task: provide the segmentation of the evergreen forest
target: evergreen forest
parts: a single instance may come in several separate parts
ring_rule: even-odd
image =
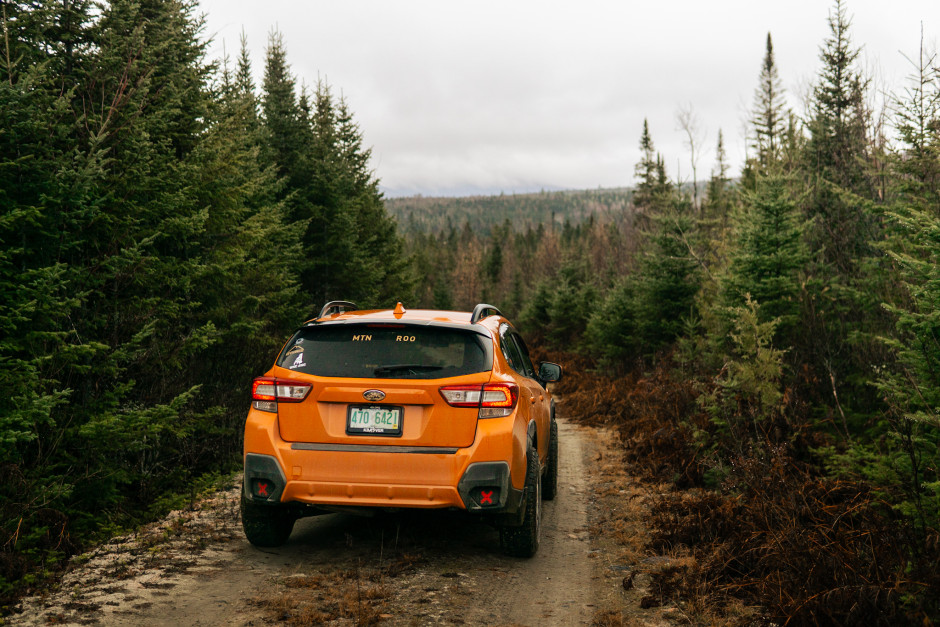
[[[268,41],[262,82],[256,85],[245,41],[236,59],[209,60],[195,1],[121,0],[4,1],[0,77],[0,340],[0,448],[0,607],[57,571],[65,560],[112,534],[181,505],[239,467],[241,429],[252,378],[264,372],[287,334],[329,299],[351,300],[364,307],[408,306],[468,310],[481,301],[495,305],[516,322],[538,355],[563,364],[566,415],[616,429],[631,471],[671,488],[653,507],[653,548],[695,559],[653,581],[659,600],[682,599],[701,624],[929,625],[940,621],[940,98],[940,62],[929,45],[912,41],[908,83],[878,108],[871,79],[862,67],[847,2],[833,3],[805,111],[788,108],[770,37],[754,55],[754,95],[748,118],[749,156],[741,172],[730,172],[721,133],[715,146],[717,167],[702,185],[673,180],[645,122],[636,129],[642,158],[624,178],[633,188],[460,199],[383,199],[362,133],[347,102],[325,81],[310,87],[292,74],[284,41],[274,32]]]
[[[265,371],[292,328],[316,314],[327,298],[349,297],[364,306],[384,304],[412,290],[414,278],[393,218],[387,215],[359,128],[346,102],[323,81],[308,89],[292,75],[281,38],[274,33],[268,43],[262,84],[256,86],[245,44],[236,60],[209,61],[196,3],[190,0],[29,2],[4,2],[0,76],[0,383],[0,602],[54,571],[64,559],[117,532],[187,502],[219,476],[236,470],[242,453],[240,440],[252,379]]]
[[[396,219],[403,234],[430,233],[438,234],[455,227],[466,226],[476,232],[489,235],[492,228],[508,220],[516,230],[563,224],[567,222],[576,224],[592,218],[606,220],[622,214],[630,208],[631,189],[625,188],[578,191],[542,191],[538,193],[491,196],[453,197],[427,197],[419,196],[390,198],[385,201],[390,214]]]

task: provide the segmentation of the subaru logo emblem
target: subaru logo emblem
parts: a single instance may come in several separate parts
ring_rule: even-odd
[[[363,392],[363,396],[366,400],[374,402],[380,401],[384,399],[386,395],[383,391],[375,389],[371,389]]]

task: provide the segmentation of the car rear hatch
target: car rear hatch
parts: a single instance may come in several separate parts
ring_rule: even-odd
[[[430,324],[375,323],[347,323],[304,326],[286,344],[272,372],[273,376],[311,384],[311,390],[301,402],[278,403],[278,420],[281,438],[290,442],[459,448],[471,445],[475,437],[478,409],[470,407],[453,407],[446,402],[439,390],[444,386],[483,384],[489,380],[492,366],[492,341],[477,330]]]

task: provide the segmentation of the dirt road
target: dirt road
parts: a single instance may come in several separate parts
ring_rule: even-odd
[[[560,420],[561,463],[558,498],[544,505],[542,545],[532,560],[507,558],[498,551],[498,531],[463,514],[442,512],[419,512],[370,518],[336,514],[300,520],[286,546],[261,551],[245,542],[238,519],[236,485],[212,498],[194,512],[179,512],[131,537],[122,538],[78,560],[57,593],[23,602],[22,613],[10,617],[11,624],[206,625],[323,624],[429,625],[434,624],[498,625],[588,625],[602,614],[637,621],[642,590],[625,592],[619,582],[631,564],[618,564],[614,552],[590,532],[610,515],[596,507],[598,485],[611,486],[599,464],[613,455],[596,431]],[[638,624],[660,624],[659,614],[645,613]]]

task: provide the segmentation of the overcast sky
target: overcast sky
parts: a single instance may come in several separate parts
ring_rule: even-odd
[[[268,36],[276,28],[282,34],[294,76],[312,86],[321,77],[346,97],[373,153],[373,166],[387,195],[488,193],[631,186],[643,119],[647,117],[655,147],[665,157],[669,177],[691,180],[690,153],[676,119],[679,109],[691,110],[703,137],[697,177],[706,179],[713,166],[718,129],[722,129],[735,176],[745,156],[744,124],[753,100],[768,31],[772,34],[777,65],[792,108],[802,114],[803,100],[819,68],[819,47],[828,33],[827,18],[834,5],[826,0],[658,0],[507,0],[446,1],[442,0],[200,0],[213,57],[237,56],[241,30],[245,30],[259,84]],[[912,68],[902,55],[917,56],[922,26],[927,44],[935,49],[940,33],[940,0],[847,0],[853,41],[862,48],[862,61],[882,90],[900,90]]]

